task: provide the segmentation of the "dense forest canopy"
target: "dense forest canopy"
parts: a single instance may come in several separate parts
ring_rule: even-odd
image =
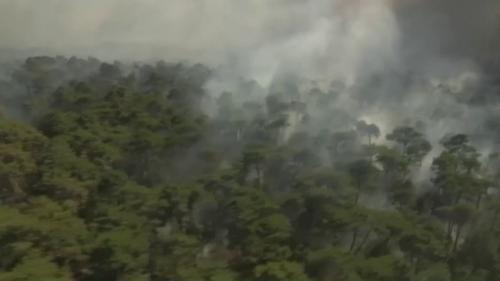
[[[335,105],[341,94],[335,84],[328,93],[315,86],[302,86],[295,77],[283,76],[266,89],[254,81],[241,79],[238,93],[224,92],[214,96],[206,87],[217,74],[207,66],[160,62],[153,64],[106,63],[93,58],[31,57],[13,67],[1,83],[0,156],[1,203],[0,212],[1,267],[0,280],[280,280],[417,280],[495,280],[500,272],[500,198],[498,193],[499,159],[495,151],[482,155],[467,133],[444,133],[438,143],[429,142],[424,121],[408,120],[384,133],[375,123],[357,118],[356,113]]]
[[[500,3],[496,0],[210,0],[88,0],[0,1],[0,281],[500,281],[500,100]]]

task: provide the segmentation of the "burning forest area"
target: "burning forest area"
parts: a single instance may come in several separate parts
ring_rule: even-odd
[[[0,0],[0,281],[500,281],[500,32],[500,2],[496,0],[151,0]]]

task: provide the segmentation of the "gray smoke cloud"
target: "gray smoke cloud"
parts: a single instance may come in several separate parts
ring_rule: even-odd
[[[396,68],[410,59],[413,67],[431,60],[458,59],[490,59],[498,46],[500,4],[494,0],[391,0],[372,1],[366,0],[317,0],[313,1],[295,0],[215,0],[211,1],[193,0],[88,0],[84,1],[50,0],[5,0],[0,2],[0,48],[17,50],[28,49],[64,54],[91,55],[114,59],[132,58],[137,59],[149,58],[186,59],[214,64],[232,64],[254,75],[266,76],[283,67],[315,75],[341,76],[351,80],[361,72],[378,70],[385,67]]]
[[[496,0],[317,0],[117,0],[2,0],[0,5],[0,56],[9,57],[35,54],[90,55],[105,59],[143,60],[147,59],[183,60],[205,63],[217,69],[218,75],[207,84],[207,89],[215,95],[225,90],[238,91],[236,80],[243,78],[257,81],[263,89],[267,89],[284,73],[290,73],[312,83],[308,87],[318,87],[327,92],[331,89],[332,81],[341,85],[335,108],[348,108],[350,112],[368,121],[377,123],[385,133],[395,126],[421,120],[435,144],[444,133],[462,131],[479,136],[488,131],[482,125],[498,110],[497,91],[499,56],[497,51],[500,46],[500,2]],[[486,151],[493,144],[484,144]],[[320,128],[329,124],[317,124]]]
[[[0,26],[1,47],[15,49],[38,48],[63,54],[91,55],[113,59],[134,58],[139,59],[148,58],[185,59],[201,61],[214,65],[231,65],[259,78],[269,76],[285,65],[305,73],[330,73],[329,75],[343,75],[351,79],[359,64],[370,61],[370,68],[378,68],[395,56],[398,27],[389,3],[385,1],[349,1],[253,0],[249,1],[217,0],[212,1],[190,0],[147,0],[143,1],[125,0],[99,0],[77,1],[51,0],[43,1],[18,0],[0,2]]]

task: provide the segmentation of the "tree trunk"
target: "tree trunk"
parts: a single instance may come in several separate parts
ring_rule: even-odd
[[[355,195],[354,201],[354,205],[357,206],[359,201],[360,193],[358,190]]]
[[[11,186],[13,192],[17,195],[26,195],[25,193],[20,186],[18,182],[15,178],[11,177],[10,176],[8,180]]]
[[[357,185],[357,189],[355,195],[354,201],[354,205],[357,206],[359,201],[361,190],[361,184],[358,180]]]
[[[351,244],[349,250],[351,252],[352,252],[356,244],[359,231],[360,230],[356,227],[354,230],[352,239]]]
[[[241,139],[241,129],[238,128],[236,132],[236,140],[238,143]]]
[[[372,232],[372,231],[370,228],[365,234],[361,242],[355,251],[354,254],[356,254],[360,251],[361,251],[363,247],[364,247],[368,240]]]
[[[256,168],[257,178],[257,184],[259,188],[263,187],[263,182],[264,182],[262,169],[261,169],[260,165],[256,165],[255,170]]]
[[[158,246],[159,246],[157,242],[157,235],[155,230],[154,229],[151,233],[150,242],[149,240],[148,259],[148,267],[149,281],[157,281],[156,271],[157,269],[156,255],[155,252]]]
[[[455,204],[458,204],[462,197],[462,192],[460,191],[457,195],[456,199],[455,200]]]
[[[448,222],[447,231],[447,237],[451,237],[452,236],[453,224],[452,222]]]
[[[496,228],[496,224],[500,211],[498,211],[498,210],[494,212],[490,228],[491,231],[494,231]]]
[[[480,193],[479,193],[476,199],[475,206],[476,210],[478,210],[480,206],[482,198],[482,194]]]
[[[410,259],[411,267],[413,275],[417,274],[417,266],[418,268],[419,258],[417,256],[413,255],[412,255]]]
[[[458,239],[459,241],[461,233],[463,226],[461,225],[457,225],[457,228],[454,241],[453,248],[453,252],[456,252],[458,244]]]

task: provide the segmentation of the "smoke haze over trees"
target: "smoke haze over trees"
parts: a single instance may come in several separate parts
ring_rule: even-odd
[[[262,281],[308,280],[327,281],[496,281],[500,275],[500,159],[500,2],[493,0],[313,0],[206,0],[108,0],[62,1],[7,0],[0,3],[0,280],[157,281]]]

